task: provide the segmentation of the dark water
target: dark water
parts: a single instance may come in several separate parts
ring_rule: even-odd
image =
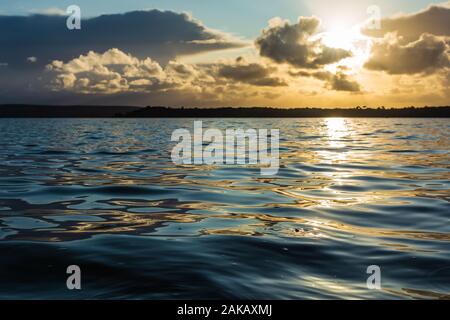
[[[281,128],[281,168],[277,176],[261,177],[258,167],[226,166],[174,166],[169,157],[173,144],[169,139],[174,129],[193,126],[193,120],[133,119],[88,120],[84,119],[2,119],[0,125],[0,299],[81,298],[172,299],[191,298],[298,299],[448,298],[450,293],[450,172],[449,139],[450,119],[345,119],[205,120],[206,127]],[[66,290],[66,267],[78,264],[82,270],[82,291]],[[382,272],[382,290],[368,290],[366,268],[371,265],[379,265]]]

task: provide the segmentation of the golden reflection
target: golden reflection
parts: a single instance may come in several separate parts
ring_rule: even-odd
[[[348,161],[349,152],[344,148],[348,147],[346,139],[351,134],[351,130],[349,126],[349,120],[342,118],[327,118],[323,120],[322,125],[317,133],[324,138],[323,142],[319,145],[315,144],[311,145],[316,148],[314,156],[311,160],[317,163],[316,161],[328,163],[332,162],[337,163],[345,161]]]
[[[342,118],[325,118],[325,124],[327,128],[327,132],[328,140],[329,145],[334,148],[338,148],[345,147],[345,143],[342,142],[341,139],[348,135],[349,131],[347,126],[346,119]]]
[[[347,119],[341,118],[329,118],[324,119],[326,130],[325,134],[329,148],[325,148],[322,150],[316,152],[322,161],[330,163],[345,163],[350,161],[349,156],[349,151],[345,149],[348,145],[346,139],[351,135],[351,130]],[[330,197],[327,196],[326,199],[322,199],[318,200],[320,206],[327,207],[333,207],[334,203],[341,204],[347,204],[354,202],[355,198],[349,197],[347,193],[335,190],[329,187],[337,185],[344,185],[348,174],[347,170],[330,168],[330,171],[322,173],[324,176],[329,178],[329,184],[324,189]]]

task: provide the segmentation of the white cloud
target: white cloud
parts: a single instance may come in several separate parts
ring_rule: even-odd
[[[88,93],[96,92],[99,93],[118,93],[116,92],[139,90],[145,83],[146,87],[156,84],[160,85],[165,79],[164,73],[160,65],[156,62],[148,58],[141,60],[123,52],[118,49],[114,48],[101,54],[91,51],[87,55],[83,55],[66,63],[56,60],[47,65],[47,71],[55,75],[52,84],[53,89],[60,89],[71,90]]]
[[[38,9],[33,9],[29,11],[30,13],[34,14],[53,15],[57,15],[61,16],[66,15],[66,11],[62,9],[55,7],[48,7],[50,8]]]

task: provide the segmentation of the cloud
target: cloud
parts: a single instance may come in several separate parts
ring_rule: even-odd
[[[345,74],[341,68],[338,68],[338,71],[334,74],[328,71],[316,71],[312,72],[304,71],[291,71],[290,74],[291,76],[310,77],[327,82],[325,87],[336,91],[361,92],[361,88],[358,82],[353,80],[346,74]]]
[[[339,72],[331,76],[331,77],[329,81],[330,87],[334,90],[338,91],[359,92],[361,91],[360,85],[355,81],[349,79],[347,75],[341,72]]]
[[[50,15],[58,15],[62,16],[66,15],[66,11],[62,9],[55,7],[48,7],[50,8],[40,9],[35,9],[28,11],[33,14]]]
[[[267,67],[259,63],[249,63],[245,62],[242,58],[238,58],[234,64],[223,64],[218,66],[217,74],[221,77],[243,83],[245,83],[257,86],[267,86],[272,87],[283,86],[287,86],[287,83],[282,79],[278,77],[272,77],[271,74],[277,70],[271,67]]]
[[[293,66],[301,68],[317,69],[329,64],[335,63],[341,60],[352,56],[351,52],[343,49],[327,47],[318,39],[313,37],[318,31],[320,24],[320,20],[315,17],[300,17],[297,24],[291,24],[278,18],[270,20],[268,28],[263,30],[261,35],[255,42],[261,56],[266,57],[278,63],[287,63]]]
[[[436,74],[440,75],[449,73],[450,63],[450,1],[444,4],[432,5],[425,9],[416,13],[395,15],[382,20],[380,29],[363,28],[362,32],[367,35],[373,37],[371,52],[368,60],[364,65],[366,69],[377,71],[382,71],[392,75],[399,75],[403,74],[416,75],[423,74],[427,75]]]
[[[101,53],[91,51],[67,62],[55,60],[46,66],[46,71],[43,77],[42,88],[35,96],[35,100],[42,94],[46,103],[53,101],[69,101],[75,105],[79,100],[83,103],[120,104],[148,104],[212,106],[227,105],[244,105],[247,101],[253,105],[255,99],[272,99],[280,96],[283,89],[287,84],[275,66],[266,65],[262,62],[249,62],[241,57],[235,60],[206,64],[189,64],[174,60],[162,66],[156,61],[150,58],[140,59],[118,49],[114,48]]]
[[[68,90],[83,93],[95,93],[110,94],[120,92],[131,91],[161,90],[171,87],[170,81],[159,64],[150,58],[146,58],[142,60],[125,53],[116,48],[107,51],[102,54],[91,51],[86,55],[83,55],[66,63],[56,60],[47,66],[47,71],[51,78],[50,87],[54,90]]]
[[[97,94],[102,97],[116,93],[131,94],[148,90],[155,92],[163,91],[182,82],[187,83],[186,74],[181,75],[183,65],[176,66],[175,57],[249,45],[227,34],[208,28],[187,14],[168,11],[151,10],[130,12],[122,14],[104,15],[83,20],[81,30],[67,30],[65,16],[36,14],[28,16],[0,16],[0,87],[1,103],[64,103],[69,97],[61,92],[71,93],[69,98],[80,103],[86,102],[86,95],[90,94],[88,102],[95,101],[93,95]],[[100,54],[114,48],[141,62],[131,61],[123,61],[122,66],[118,63],[109,64],[104,61],[105,57]],[[148,72],[143,65],[148,57],[162,69],[167,63],[167,68],[162,74],[145,79],[144,75]],[[119,57],[110,53],[106,56],[110,59]],[[199,91],[200,82],[196,81],[195,90]],[[45,71],[47,65],[51,65],[51,70]],[[91,68],[82,71],[83,65]],[[172,83],[171,79],[176,79],[177,83]],[[191,67],[184,65],[187,71]],[[130,101],[135,101],[129,96]]]
[[[449,3],[438,5],[433,5],[419,12],[411,14],[398,15],[393,17],[382,19],[381,24],[381,29],[373,29],[365,27],[362,30],[363,33],[372,37],[383,37],[388,33],[395,32],[404,39],[405,42],[409,42],[414,41],[420,38],[422,34],[426,33],[441,36],[450,36],[450,1]]]
[[[0,16],[0,60],[5,62],[12,66],[21,66],[28,56],[35,56],[44,65],[55,59],[67,61],[75,58],[90,51],[103,52],[112,48],[117,48],[123,51],[128,52],[141,59],[150,56],[157,61],[164,64],[178,56],[231,48],[241,47],[245,44],[229,35],[207,28],[199,21],[186,14],[167,11],[153,10],[149,11],[137,11],[120,14],[104,15],[83,20],[81,30],[68,30],[66,26],[66,17],[54,15],[8,16]]]
[[[422,34],[418,40],[403,45],[401,39],[394,34],[388,34],[381,40],[375,40],[372,47],[370,58],[365,64],[365,68],[372,70],[384,71],[390,74],[415,74],[425,72],[429,73],[450,67],[449,52],[449,42],[442,38],[429,34]]]
[[[362,93],[368,104],[444,104],[448,102],[450,77],[449,60],[449,36],[444,32],[449,25],[433,26],[416,22],[415,30],[410,32],[398,22],[394,27],[386,24],[380,34],[367,41],[372,49],[364,68],[379,72],[360,70],[360,63],[355,67],[351,59],[342,61],[349,69],[331,66],[352,55],[350,51],[326,46],[321,39],[320,19],[301,17],[295,25],[275,17],[255,41],[257,53],[246,51],[199,55],[194,59],[176,58],[187,55],[243,46],[247,44],[224,33],[210,29],[188,15],[165,11],[154,10],[133,12],[117,15],[107,15],[84,20],[80,31],[67,31],[65,16],[34,15],[25,17],[0,17],[0,103],[136,105],[213,106],[277,105],[281,106],[316,105],[324,106],[341,105],[359,105]],[[231,59],[243,53],[247,58]],[[185,61],[203,61],[203,63],[189,63]],[[358,71],[357,81],[352,76]],[[420,14],[411,14],[408,19]],[[401,19],[397,16],[389,19]]]
[[[144,59],[140,59],[115,48],[102,53],[90,52],[66,63],[56,59],[46,66],[47,71],[46,80],[50,89],[54,91],[69,91],[87,94],[114,94],[122,92],[152,92],[174,90],[190,90],[196,92],[205,92],[205,88],[218,91],[241,90],[242,88],[235,85],[242,83],[254,86],[278,87],[287,85],[282,79],[270,75],[277,70],[272,67],[268,67],[258,63],[249,63],[242,59],[238,59],[232,63],[219,63],[207,65],[194,65],[186,64],[171,60],[164,68],[157,62],[148,57]]]

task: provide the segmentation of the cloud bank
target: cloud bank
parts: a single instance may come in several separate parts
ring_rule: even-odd
[[[405,44],[394,34],[388,34],[381,40],[376,40],[373,45],[370,59],[366,62],[365,67],[372,70],[385,71],[390,74],[413,74],[425,72],[430,73],[450,67],[449,52],[449,42],[442,38],[429,34],[423,33],[418,40]]]
[[[382,19],[380,29],[376,29],[364,27],[362,28],[362,32],[367,35],[373,37],[383,37],[388,33],[394,32],[398,35],[404,38],[405,41],[410,42],[419,39],[422,34],[426,33],[438,36],[450,36],[450,1],[446,4],[438,5],[433,5],[417,13],[397,15],[393,17]]]
[[[334,48],[325,44],[321,34],[320,20],[315,17],[300,17],[295,24],[274,17],[255,40],[252,51],[242,56],[242,52],[224,55],[204,63],[187,63],[182,57],[202,53],[239,48],[248,44],[228,34],[208,28],[187,14],[156,10],[107,15],[84,20],[81,31],[68,31],[65,24],[66,17],[54,15],[33,15],[25,17],[0,16],[0,103],[106,104],[143,105],[153,104],[199,106],[260,105],[299,106],[358,105],[362,102],[389,105],[389,102],[410,105],[418,101],[428,104],[449,103],[450,55],[449,6],[441,5],[430,7],[417,13],[384,18],[381,30],[363,30],[367,37],[369,55],[358,56],[357,49]],[[352,67],[353,58],[359,61],[357,67]]]
[[[398,15],[393,17],[382,19],[380,30],[374,30],[363,28],[362,32],[374,38],[370,59],[364,64],[367,69],[379,71],[383,71],[389,74],[421,74],[444,73],[449,72],[450,62],[450,1],[446,4],[438,5],[433,5],[417,13],[405,15]]]
[[[137,11],[120,14],[104,15],[97,17],[83,20],[81,30],[73,31],[66,29],[66,16],[37,14],[29,16],[0,16],[0,61],[5,62],[12,66],[21,66],[28,57],[34,56],[44,65],[55,59],[66,61],[77,57],[90,51],[104,52],[112,48],[116,48],[140,58],[150,57],[164,64],[178,56],[231,48],[241,47],[245,45],[242,41],[224,33],[209,29],[200,22],[186,14],[167,11],[152,10],[150,11]]]

